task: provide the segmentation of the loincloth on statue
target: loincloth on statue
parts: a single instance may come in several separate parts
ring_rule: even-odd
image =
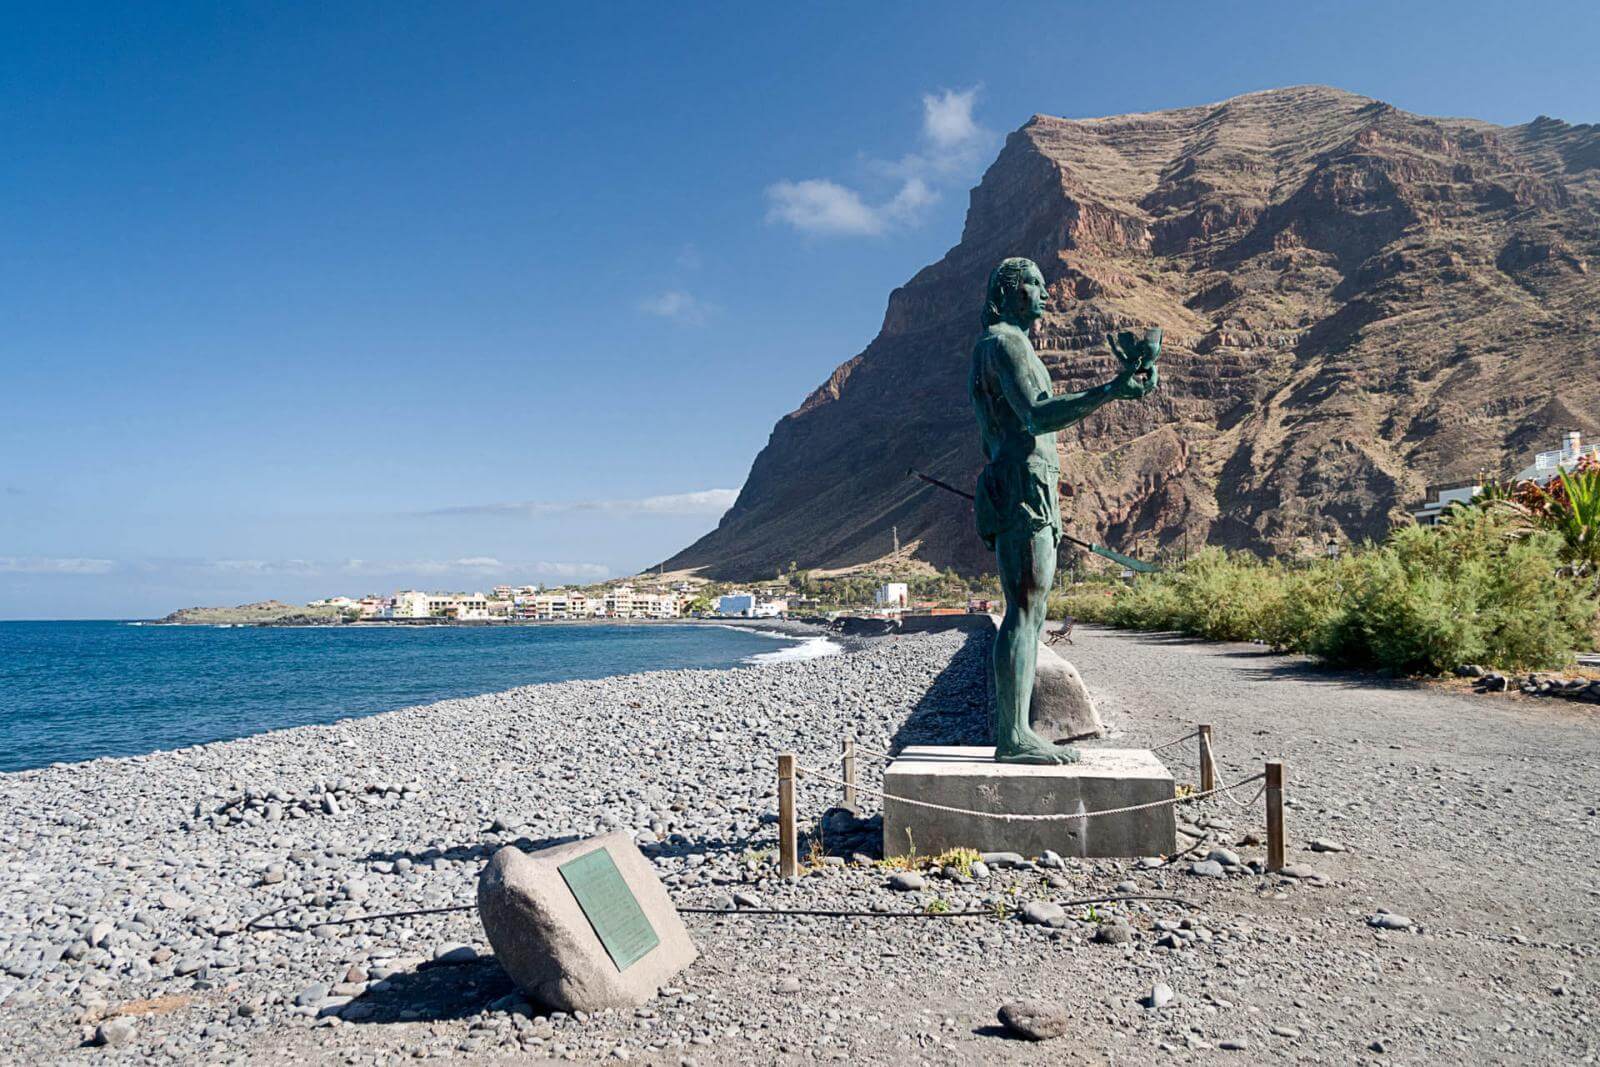
[[[974,508],[978,532],[986,547],[993,552],[997,538],[1020,532],[1030,536],[1049,528],[1059,540],[1061,525],[1057,487],[1060,472],[1056,465],[1035,457],[1024,460],[1004,460],[986,465],[979,476],[974,497]]]

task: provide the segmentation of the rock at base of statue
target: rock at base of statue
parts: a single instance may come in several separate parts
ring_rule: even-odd
[[[1095,705],[1075,667],[1054,651],[1040,643],[1029,714],[1031,730],[1049,742],[1063,742],[1102,737],[1106,732]]]
[[[656,872],[624,831],[598,837],[557,845],[527,854],[512,846],[499,849],[478,879],[478,911],[489,941],[501,965],[528,999],[554,1009],[591,1011],[636,1006],[654,997],[659,987],[694,961],[698,953]]]
[[[1107,732],[1094,703],[1074,666],[1041,641],[1038,646],[1035,676],[1029,709],[1029,726],[1035,733],[1050,742],[1066,742],[1104,737]],[[1001,616],[990,614],[988,618],[993,631],[998,632]]]
[[[994,763],[992,747],[909,746],[886,768],[883,791],[892,796],[976,812],[1030,815],[1094,812],[1174,799],[1175,787],[1171,773],[1149,750],[1086,748],[1078,763],[1052,766]],[[1091,858],[1163,855],[1175,852],[1176,828],[1173,804],[1084,819],[1014,821],[943,811],[887,799],[883,801],[884,856],[939,853],[954,848],[971,848],[983,852],[1012,852],[1031,858],[1052,850],[1060,855]]]

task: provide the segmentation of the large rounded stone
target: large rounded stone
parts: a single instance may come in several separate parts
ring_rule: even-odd
[[[1064,1008],[1056,1003],[1040,1000],[1024,1000],[1003,1004],[998,1013],[999,1022],[1010,1032],[1025,1039],[1039,1041],[1063,1036],[1068,1030],[1070,1020]]]
[[[502,848],[490,859],[478,881],[478,911],[488,938],[502,967],[530,1000],[564,1011],[631,1007],[653,998],[658,988],[697,959],[697,952],[663,885],[626,832],[618,831],[597,838],[563,844],[526,854],[514,847]],[[611,881],[598,921],[591,921],[562,872],[562,866],[602,849],[608,852],[626,892]],[[630,894],[656,942],[633,959],[623,952],[620,966],[595,928],[639,930],[639,916],[627,905]]]
[[[1030,709],[1030,725],[1035,732],[1048,741],[1059,742],[1102,737],[1106,732],[1097,710],[1080,676],[1074,667],[1052,649],[1041,643],[1038,649],[1037,665]]]
[[[1107,733],[1095,705],[1076,669],[1053,649],[1041,642],[1038,646],[1035,676],[1029,712],[1030,727],[1045,740],[1058,743],[1102,737]],[[1001,621],[1000,615],[985,615],[993,632],[997,632]],[[991,702],[993,698],[992,662],[989,683]]]

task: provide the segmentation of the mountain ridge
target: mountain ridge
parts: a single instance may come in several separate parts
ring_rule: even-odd
[[[1058,388],[1081,389],[1114,373],[1105,333],[1160,324],[1166,333],[1162,390],[1144,402],[1109,405],[1061,436],[1067,528],[1078,535],[1148,552],[1205,542],[1264,552],[1305,550],[1327,539],[1380,537],[1430,483],[1489,469],[1512,469],[1567,429],[1600,432],[1600,287],[1589,268],[1600,248],[1600,128],[1540,117],[1520,126],[1416,116],[1367,97],[1317,85],[1254,92],[1214,104],[1085,120],[1036,115],[1012,133],[972,194],[960,242],[889,295],[880,333],[778,422],[735,503],[714,530],[663,564],[730,579],[766,576],[789,565],[838,568],[886,557],[898,539],[918,559],[972,573],[991,569],[963,500],[905,477],[912,466],[966,488],[983,462],[965,390],[967,364],[988,269],[1009,254],[1039,262],[1052,296],[1034,341]]]

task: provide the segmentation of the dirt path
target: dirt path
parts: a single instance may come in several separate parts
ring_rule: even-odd
[[[1083,628],[1067,654],[1122,734],[1112,745],[1157,744],[1203,721],[1213,724],[1224,781],[1249,776],[1269,757],[1287,761],[1291,860],[1326,874],[1326,888],[1252,876],[1219,882],[1186,874],[1131,874],[1142,886],[1182,893],[1204,904],[1194,923],[1211,931],[1212,941],[1176,950],[1158,946],[1151,922],[1172,913],[1133,914],[1137,942],[1126,951],[1093,944],[1081,930],[1057,937],[1014,924],[829,926],[794,937],[786,952],[807,988],[785,1013],[766,979],[728,972],[752,1002],[776,1004],[774,1025],[796,1056],[842,1047],[849,1059],[943,1062],[1059,1062],[1069,1041],[1091,1062],[1130,1063],[1258,1058],[1334,1063],[1592,1063],[1600,1046],[1594,1019],[1600,1010],[1600,714],[1555,702],[1484,696],[1329,672],[1258,648]],[[1006,999],[1022,995],[1053,998],[1068,1007],[1075,1036],[1034,1046],[995,1035],[993,1011]],[[709,959],[747,957],[764,931],[734,921],[706,936]],[[1125,864],[1083,864],[1068,872],[1070,897],[1109,888],[1130,875]],[[842,1003],[864,1013],[838,1020],[837,1042],[820,1045],[807,1032]],[[1416,930],[1384,933],[1367,924],[1380,907],[1413,919]],[[1137,1002],[1159,980],[1178,994],[1172,1007],[1151,1012]],[[1262,823],[1259,805],[1217,835],[1228,845]],[[1192,756],[1185,750],[1166,754],[1181,779],[1193,780]],[[1312,838],[1329,839],[1347,852],[1311,852]],[[837,936],[854,942],[844,955],[829,942]]]

